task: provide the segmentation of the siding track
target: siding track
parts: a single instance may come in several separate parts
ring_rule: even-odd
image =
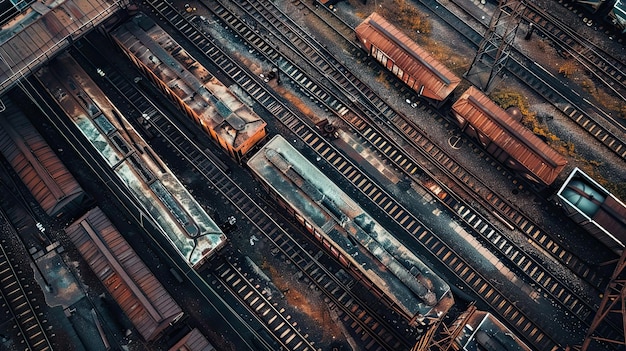
[[[321,137],[314,128],[309,125],[273,95],[265,86],[260,84],[255,76],[244,70],[216,47],[198,30],[194,28],[192,23],[168,4],[156,0],[148,3],[175,28],[182,28],[185,35],[192,43],[236,82],[241,87],[317,153],[349,180],[365,195],[402,227],[461,279],[488,304],[493,306],[496,313],[508,321],[518,333],[538,350],[553,350],[558,344],[545,333],[541,328],[528,318],[525,312],[499,291],[497,287],[473,268],[432,232],[423,226],[418,219],[408,212],[388,194],[371,180],[355,165]],[[238,199],[232,196],[236,191],[225,191],[225,195],[237,203]],[[255,219],[263,215],[258,212],[249,217],[256,223]]]

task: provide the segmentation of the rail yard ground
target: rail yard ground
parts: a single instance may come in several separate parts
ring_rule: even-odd
[[[32,120],[39,121],[38,128],[84,188],[113,220],[120,230],[185,311],[185,324],[200,328],[219,350],[240,350],[244,348],[239,339],[214,316],[224,311],[217,307],[208,308],[192,283],[206,279],[209,285],[218,279],[210,274],[221,261],[237,255],[244,264],[247,276],[264,290],[305,336],[322,350],[362,350],[370,341],[362,331],[266,237],[255,235],[256,229],[217,188],[213,186],[158,133],[150,138],[150,145],[219,225],[232,215],[238,222],[227,231],[228,249],[214,257],[196,273],[182,272],[192,278],[180,284],[170,272],[170,258],[161,252],[160,242],[145,236],[142,228],[118,208],[112,195],[101,191],[101,180],[77,160],[77,156],[32,104],[24,104]],[[458,131],[450,118],[424,113],[402,91],[400,82],[369,58],[356,56],[327,26],[296,0],[276,0],[275,4],[326,47],[341,63],[398,111],[410,118],[467,168],[480,175],[487,186],[506,196],[529,216],[554,235],[559,244],[580,257],[600,273],[609,276],[611,267],[602,265],[615,256],[563,215],[552,199],[556,187],[538,189],[514,176]],[[570,332],[581,334],[585,327],[567,324],[573,317],[551,300],[548,291],[518,278],[513,268],[503,267],[499,258],[445,215],[432,196],[411,192],[401,186],[402,173],[390,165],[388,169],[375,151],[349,147],[357,138],[350,136],[350,126],[331,113],[283,77],[281,85],[273,79],[266,83],[314,123],[327,120],[345,137],[333,142],[361,163],[361,168],[406,203],[414,203],[414,209],[425,222],[438,230],[478,269],[493,275],[491,280],[532,312],[546,310],[535,314],[544,325],[555,324],[549,329],[562,344],[579,344],[583,335],[564,335]],[[626,196],[626,168],[623,160],[575,124],[554,106],[511,75],[506,74],[497,79],[492,94],[494,100],[520,101],[528,122],[568,159],[569,165],[554,184],[561,184],[574,167],[579,167],[599,181],[624,201]],[[332,6],[334,13],[354,28],[374,10],[386,17],[461,77],[472,61],[477,48],[417,1],[401,0],[346,0]],[[98,279],[86,266],[75,262],[79,256],[66,239],[62,256],[90,301],[85,300],[64,318],[56,307],[49,317],[60,324],[76,323],[69,337],[59,331],[54,343],[75,342],[96,330],[94,322],[84,323],[82,332],[79,318],[87,318],[91,308],[99,309],[116,343],[134,351],[165,349],[173,343],[174,330],[158,342],[144,343],[135,335],[122,335],[128,324],[115,308],[108,309],[105,303],[114,303],[98,298],[105,292]],[[522,39],[528,27],[522,24],[515,45],[547,71],[563,80],[584,99],[592,101],[626,124],[625,103],[594,84],[585,70],[575,64],[548,40],[535,33],[530,40]],[[341,279],[349,276],[337,262],[333,262],[297,222],[274,203],[251,176],[249,171],[231,160],[197,130],[189,133],[199,145],[216,153],[230,168],[229,176],[274,219],[280,228],[298,240],[313,257],[320,258]],[[269,73],[272,64],[262,60],[229,29],[224,28],[200,1],[176,2],[180,12],[203,18],[200,25],[216,42],[258,76]],[[506,222],[483,209],[483,215],[491,220],[496,228],[581,296],[597,305],[600,293],[555,259],[520,230],[512,230]],[[268,135],[281,134],[311,160],[317,160],[319,168],[359,201],[368,202],[366,197],[309,148],[271,114],[260,107],[257,112],[268,124]],[[534,0],[539,5],[566,19],[581,33],[626,62],[626,53],[623,44],[600,29],[582,22],[584,17],[555,2]],[[479,299],[439,261],[424,252],[424,261],[453,286],[456,303],[445,319],[446,323],[465,309],[467,301]],[[488,23],[496,5],[490,2],[467,2],[462,11],[454,1],[444,0],[440,4],[460,14],[471,11]],[[108,44],[102,43],[111,52],[110,63],[127,76],[139,78],[141,74]],[[401,232],[399,226],[382,211],[370,203],[369,208],[381,223]],[[232,304],[228,312],[252,323],[253,316],[244,306]],[[100,340],[82,340],[83,345],[73,349],[103,350]],[[386,316],[385,307],[371,294],[364,292],[364,299]],[[61,237],[63,223],[43,222],[53,236]],[[163,108],[173,115],[180,114],[172,104],[161,102]],[[183,117],[177,121],[191,132],[196,127]],[[224,75],[220,67],[206,66],[219,78]],[[352,281],[352,291],[364,291],[360,283]],[[188,45],[187,49],[196,57],[201,57],[200,51]],[[153,9],[144,3],[137,6],[148,14]],[[164,100],[156,88],[149,92],[158,100]],[[464,81],[458,89],[457,96],[471,83]],[[174,33],[174,39],[186,42],[181,33]],[[391,320],[391,324],[407,325],[398,320]],[[479,302],[481,309],[490,308],[483,302]],[[479,25],[468,16],[470,25]],[[415,330],[406,326],[407,334]]]

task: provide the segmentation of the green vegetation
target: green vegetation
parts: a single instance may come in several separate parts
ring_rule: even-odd
[[[550,131],[545,124],[541,123],[537,118],[536,113],[530,111],[527,99],[520,93],[508,90],[497,90],[492,93],[490,97],[496,104],[505,109],[514,106],[519,108],[523,116],[522,123],[537,135],[542,136],[550,146],[563,155],[566,155],[575,161],[577,166],[596,181],[617,197],[621,199],[626,199],[626,182],[611,182],[599,173],[598,169],[603,164],[599,161],[586,159],[575,151],[575,147],[573,143],[564,141]]]

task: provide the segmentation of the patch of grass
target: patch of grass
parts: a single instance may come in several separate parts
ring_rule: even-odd
[[[385,78],[387,78],[387,74],[389,74],[389,72],[382,70],[381,70],[376,77],[376,81],[382,84],[388,89],[390,89],[390,86],[388,80]]]
[[[390,22],[394,23],[412,33],[417,32],[423,34],[427,34],[431,32],[432,26],[428,18],[413,5],[405,0],[394,0],[393,5],[382,8],[380,14]]]
[[[442,63],[455,74],[462,76],[469,68],[471,61],[467,56],[459,55],[457,51],[450,47],[442,44],[435,40],[427,36],[423,36],[419,41],[419,44],[433,56],[437,60]]]
[[[496,104],[505,109],[515,106],[520,109],[522,116],[522,123],[535,134],[543,137],[547,144],[549,145],[562,155],[566,155],[575,160],[577,166],[618,198],[622,199],[626,198],[626,182],[611,182],[601,175],[598,171],[603,162],[593,159],[587,159],[576,152],[574,143],[562,140],[548,129],[547,126],[539,121],[535,113],[529,110],[529,106],[526,98],[521,94],[517,92],[508,90],[497,90],[492,93],[490,97]]]
[[[581,82],[581,86],[597,101],[602,105],[612,112],[615,112],[618,118],[626,119],[626,105],[622,99],[620,99],[613,94],[608,93],[604,86],[602,88],[598,88],[593,80],[586,75]]]
[[[579,66],[576,60],[570,59],[561,64],[559,68],[559,73],[563,74],[565,78],[571,77],[573,73],[577,72],[579,70]]]

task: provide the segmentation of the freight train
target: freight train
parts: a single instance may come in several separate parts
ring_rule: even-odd
[[[566,159],[535,135],[506,111],[492,101],[478,89],[470,86],[453,104],[450,113],[461,130],[474,139],[488,152],[503,164],[514,170],[523,177],[543,186],[551,185],[567,163]],[[373,13],[355,28],[356,35],[362,47],[367,53],[435,107],[442,107],[455,91],[461,80],[437,60],[402,32],[377,13]]]

